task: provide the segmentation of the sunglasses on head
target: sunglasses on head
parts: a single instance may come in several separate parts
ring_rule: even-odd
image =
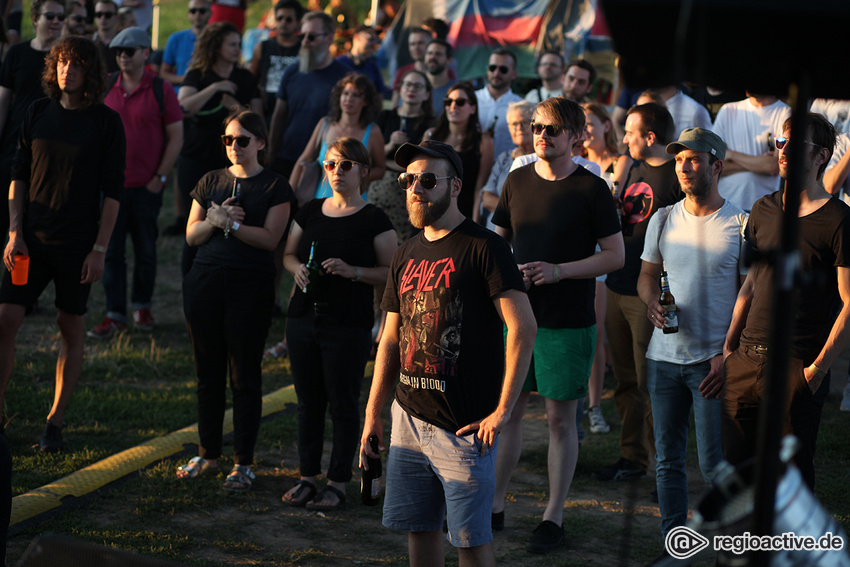
[[[116,47],[114,49],[116,56],[120,56],[121,54],[125,54],[129,57],[133,57],[135,54],[138,48],[132,47]]]
[[[423,173],[401,173],[398,178],[398,183],[401,189],[406,190],[411,190],[418,178],[418,180],[420,185],[423,189],[430,190],[435,188],[439,179],[451,179],[453,176],[438,177],[435,173],[429,172]]]
[[[775,147],[780,150],[785,149],[786,145],[790,144],[790,139],[783,137],[775,137]],[[804,143],[817,147],[821,147],[819,145],[807,140],[804,140]]]
[[[248,146],[250,142],[255,137],[245,136],[240,136],[222,135],[221,138],[224,146],[228,147],[232,146],[234,140],[240,147],[244,148]]]
[[[443,99],[444,107],[450,107],[454,103],[458,107],[463,107],[471,101],[465,98],[457,98],[453,99],[448,97]]]
[[[40,15],[45,17],[48,21],[53,21],[54,19],[58,19],[58,21],[63,22],[66,18],[65,14],[60,14],[53,12],[45,12]]]
[[[304,40],[311,42],[312,42],[321,37],[328,35],[327,33],[315,33],[309,32],[311,33],[299,34],[303,41]]]
[[[200,14],[202,15],[206,14],[209,10],[206,8],[188,8],[188,13],[192,15]]]
[[[510,69],[506,66],[502,65],[489,65],[488,67],[488,71],[491,72],[496,72],[497,69],[501,74],[508,74],[509,70]]]
[[[553,125],[546,125],[533,122],[532,121],[531,126],[532,133],[539,136],[545,131],[548,137],[553,138],[559,136],[564,130],[564,128],[559,126]]]
[[[337,166],[344,172],[347,172],[351,170],[355,164],[358,165],[362,165],[362,163],[351,160],[342,160],[338,161],[330,160],[323,161],[323,166],[328,172],[332,172],[336,170]]]
[[[101,18],[110,19],[115,16],[117,12],[95,12],[94,15],[95,18]]]

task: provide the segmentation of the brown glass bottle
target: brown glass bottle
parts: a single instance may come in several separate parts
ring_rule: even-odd
[[[678,333],[677,309],[674,297],[669,288],[668,276],[666,271],[662,271],[661,278],[661,295],[659,300],[659,304],[667,312],[665,316],[666,321],[663,328],[663,334]]]

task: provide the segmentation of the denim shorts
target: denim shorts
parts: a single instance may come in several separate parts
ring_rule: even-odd
[[[454,546],[465,548],[476,547],[492,541],[491,510],[495,486],[496,445],[480,457],[481,443],[476,434],[461,437],[411,416],[394,401],[392,405],[392,433],[387,466],[383,524],[387,528],[411,532],[441,531],[444,517],[448,526],[447,540]]]

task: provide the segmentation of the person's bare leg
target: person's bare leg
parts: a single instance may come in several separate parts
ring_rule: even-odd
[[[56,368],[56,380],[53,405],[46,420],[58,427],[62,427],[64,420],[64,414],[81,373],[83,357],[84,331],[84,317],[80,315],[72,315],[59,310],[57,317],[57,322],[60,328],[61,340],[60,350]]]
[[[521,455],[523,439],[523,426],[522,422],[530,392],[523,392],[519,397],[513,410],[510,420],[500,433],[499,438],[495,471],[496,482],[492,509],[492,513],[496,514],[504,510],[507,491],[511,477]]]
[[[3,400],[6,388],[12,372],[14,362],[15,344],[16,335],[23,321],[25,314],[25,306],[5,303],[0,305],[0,408],[3,408]]]
[[[444,567],[445,561],[444,543],[445,537],[442,531],[432,531],[430,532],[409,532],[408,539],[410,567]]]
[[[596,346],[589,383],[588,392],[588,408],[599,407],[601,403],[602,394],[604,382],[606,358],[605,355],[605,328],[604,324],[606,313],[607,300],[605,290],[605,283],[597,281],[596,286],[595,310],[597,322],[596,333]]]
[[[575,470],[578,453],[578,440],[575,419],[577,400],[563,401],[553,400],[545,398],[549,431],[548,468],[549,482],[549,500],[542,519],[551,521],[560,526],[563,522],[564,505]]]
[[[494,567],[496,563],[494,554],[491,543],[487,543],[482,545],[470,548],[458,548],[459,563],[459,567]]]

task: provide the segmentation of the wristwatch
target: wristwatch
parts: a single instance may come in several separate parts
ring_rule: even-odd
[[[242,224],[236,221],[233,221],[232,225],[231,226],[231,231],[236,232],[240,227],[241,225]]]
[[[168,178],[167,175],[162,174],[164,175],[159,175],[157,176],[160,182],[164,185],[166,182]]]

